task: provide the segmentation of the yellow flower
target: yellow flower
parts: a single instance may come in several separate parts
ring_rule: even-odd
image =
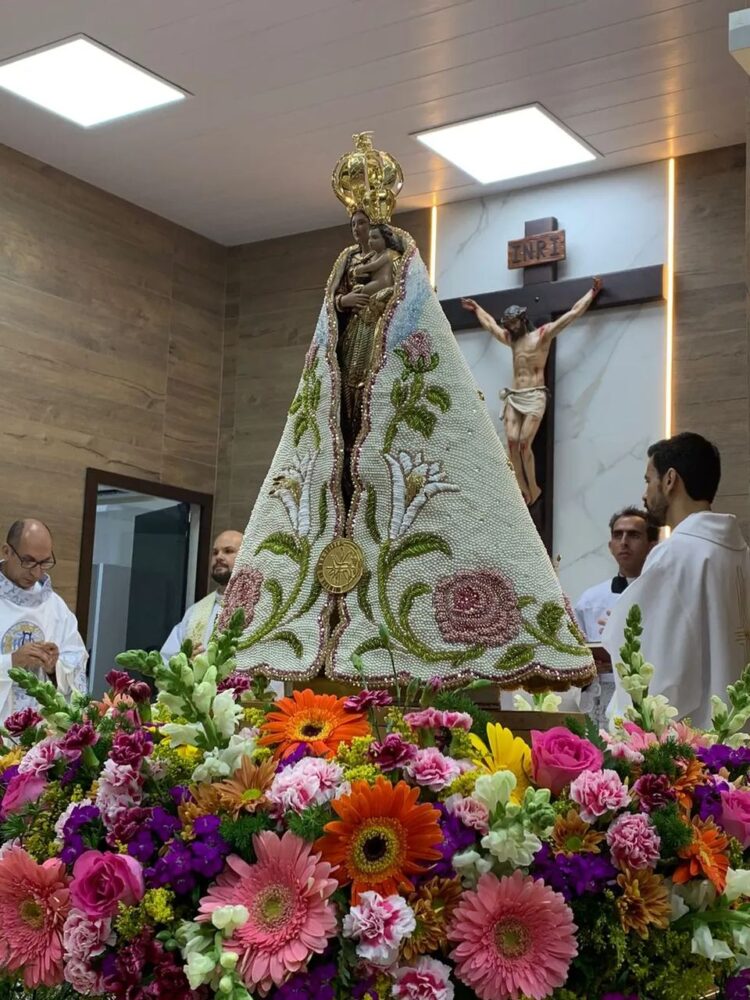
[[[671,909],[668,892],[663,878],[648,871],[628,871],[618,876],[617,881],[623,893],[617,900],[616,905],[621,925],[626,932],[633,931],[643,939],[649,937],[649,926],[664,929],[669,926]]]
[[[580,853],[600,853],[599,844],[605,840],[605,834],[594,830],[580,816],[572,807],[565,815],[558,815],[555,821],[552,838],[553,848],[556,854],[561,853],[565,855]]]
[[[165,924],[174,919],[174,911],[172,905],[175,897],[172,891],[162,888],[146,890],[141,904],[144,912],[155,924]]]
[[[474,734],[470,735],[475,754],[472,761],[482,772],[490,774],[503,770],[511,771],[515,776],[517,783],[510,800],[520,804],[530,783],[529,779],[531,759],[531,750],[525,742],[499,723],[488,723],[486,728],[488,745]]]
[[[19,763],[25,755],[25,748],[17,747],[1,757],[0,758],[0,773],[2,773],[8,768]]]

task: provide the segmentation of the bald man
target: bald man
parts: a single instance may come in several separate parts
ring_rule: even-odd
[[[243,536],[241,532],[233,530],[227,530],[218,535],[213,544],[211,568],[211,578],[217,584],[217,588],[187,610],[182,620],[175,626],[161,649],[162,656],[168,661],[170,657],[178,653],[185,639],[192,639],[194,654],[203,651],[209,640],[222,604],[223,595],[231,577],[237,554],[241,545]]]
[[[46,678],[55,683],[60,693],[67,697],[75,690],[85,693],[87,689],[86,672],[87,652],[78,630],[76,618],[63,601],[53,590],[49,574],[55,565],[52,536],[46,525],[35,519],[17,520],[8,531],[5,543],[0,548],[3,557],[0,563],[0,721],[4,722],[10,714],[28,707],[39,708],[37,702],[9,679],[8,672],[11,667],[23,668],[41,678]]]

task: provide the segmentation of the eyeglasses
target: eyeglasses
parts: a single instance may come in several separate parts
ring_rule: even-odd
[[[14,546],[7,542],[8,546],[16,556],[23,568],[28,570],[32,570],[38,567],[44,571],[47,572],[54,568],[56,564],[56,560],[53,554],[51,558],[38,561],[27,555],[21,556],[17,551]]]

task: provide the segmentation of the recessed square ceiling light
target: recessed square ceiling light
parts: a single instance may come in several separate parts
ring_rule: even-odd
[[[83,127],[88,127],[184,99],[187,94],[101,45],[84,36],[76,36],[0,63],[0,87],[28,100]]]
[[[571,132],[539,105],[535,104],[427,131],[416,135],[417,139],[483,184],[487,184],[521,176],[533,174],[596,159],[600,154]]]

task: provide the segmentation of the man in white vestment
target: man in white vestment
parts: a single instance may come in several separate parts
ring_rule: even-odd
[[[41,679],[48,679],[55,683],[60,693],[68,698],[75,689],[85,694],[87,689],[86,672],[87,652],[78,630],[76,618],[63,601],[54,591],[48,574],[56,564],[52,538],[48,528],[40,520],[18,520],[12,525],[0,550],[2,557],[0,564],[0,721],[4,722],[10,714],[28,707],[38,707],[37,702],[9,678],[10,667],[24,668]]]
[[[722,475],[718,448],[696,433],[683,433],[649,447],[644,504],[656,522],[671,528],[671,537],[651,551],[640,577],[630,585],[614,606],[601,639],[615,663],[618,659],[627,615],[633,604],[641,607],[644,628],[641,643],[643,656],[656,668],[649,693],[663,695],[678,709],[679,717],[689,717],[698,728],[711,725],[711,695],[725,696],[727,686],[737,680],[750,659],[750,552],[733,515],[715,513],[710,510]],[[616,689],[607,711],[610,719],[621,714],[631,702],[616,675]]]
[[[211,577],[218,587],[195,604],[188,608],[182,619],[172,630],[161,650],[162,657],[167,660],[178,653],[184,641],[189,638],[193,644],[193,652],[197,655],[205,649],[209,641],[222,605],[224,592],[232,574],[236,557],[242,542],[243,535],[240,531],[228,530],[218,535],[213,544],[211,570]]]
[[[599,642],[607,614],[621,595],[634,580],[640,576],[647,556],[658,541],[659,530],[646,511],[635,507],[628,507],[612,515],[609,524],[610,533],[609,550],[617,564],[618,571],[615,576],[589,588],[581,595],[575,606],[575,615],[584,634],[589,642]]]

